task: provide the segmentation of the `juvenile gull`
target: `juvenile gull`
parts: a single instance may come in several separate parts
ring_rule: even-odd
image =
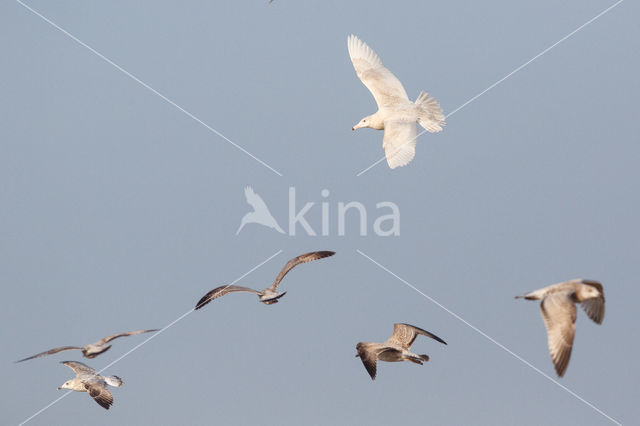
[[[158,329],[150,329],[148,330],[144,330],[116,333],[105,337],[94,343],[88,344],[83,347],[71,346],[66,346],[54,348],[20,360],[15,362],[20,362],[48,355],[55,354],[62,351],[76,349],[81,350],[84,357],[91,359],[105,352],[112,347],[106,344],[117,338],[125,336],[129,336],[138,334],[158,331]]]
[[[597,281],[582,279],[575,279],[559,283],[516,297],[531,300],[541,300],[540,308],[548,336],[548,345],[550,353],[557,375],[561,378],[565,373],[570,359],[575,332],[575,323],[577,315],[575,303],[580,303],[588,317],[598,324],[602,323],[605,311],[605,299],[602,284]]]
[[[400,323],[396,323],[392,334],[385,343],[362,342],[358,343],[356,347],[357,351],[356,357],[360,357],[362,362],[372,379],[375,380],[377,367],[377,360],[390,362],[409,361],[421,365],[429,360],[429,355],[418,355],[408,351],[419,333],[420,334],[432,338],[446,345],[446,342],[437,336],[425,330],[408,324]]]
[[[72,369],[75,373],[76,377],[65,382],[62,386],[58,387],[58,390],[63,389],[68,389],[79,392],[87,392],[99,405],[108,410],[113,403],[113,396],[106,386],[108,385],[118,387],[122,386],[124,382],[117,376],[102,376],[94,369],[80,362],[74,361],[62,361],[61,363]]]
[[[411,102],[402,84],[383,64],[378,55],[368,46],[354,35],[349,35],[348,40],[348,49],[351,60],[358,76],[363,83],[371,92],[378,106],[378,111],[374,114],[364,118],[351,129],[354,130],[366,127],[384,131],[383,146],[388,164],[391,169],[408,164],[414,158],[417,134],[417,122],[429,132],[439,132],[445,124],[445,118],[437,101],[427,93],[421,91],[415,102]]]
[[[233,292],[248,292],[258,295],[260,301],[265,304],[270,305],[278,302],[278,299],[285,295],[287,292],[278,293],[276,289],[286,274],[297,265],[335,255],[334,251],[318,251],[300,255],[290,260],[280,272],[271,286],[261,291],[258,291],[250,288],[233,285],[221,286],[214,289],[209,292],[199,300],[195,307],[196,310],[201,308],[213,300]]]

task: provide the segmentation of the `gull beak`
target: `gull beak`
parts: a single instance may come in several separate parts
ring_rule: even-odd
[[[57,390],[61,390],[62,388],[63,387],[58,387]]]

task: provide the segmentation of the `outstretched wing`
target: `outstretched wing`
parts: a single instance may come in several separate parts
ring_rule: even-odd
[[[42,352],[32,356],[16,361],[16,363],[36,358],[48,355],[55,354],[62,351],[76,349],[81,350],[84,348],[73,346],[64,346],[62,347],[54,348],[44,352]]]
[[[95,345],[97,345],[101,346],[117,338],[121,337],[134,335],[138,334],[158,331],[160,329],[147,329],[149,330],[144,330],[124,332],[112,334],[108,336],[107,336],[95,343]]]
[[[109,391],[105,382],[101,380],[87,380],[83,381],[84,386],[89,394],[99,405],[108,410],[113,403],[113,396],[110,391]]]
[[[575,332],[576,308],[567,292],[550,294],[542,300],[540,307],[542,315],[548,335],[548,345],[551,357],[556,371],[560,378],[564,375],[570,359]]]
[[[400,120],[389,119],[384,122],[384,128],[383,147],[388,164],[391,169],[408,164],[415,156],[415,151],[417,135],[417,126],[415,122],[411,122]]]
[[[236,292],[247,292],[255,294],[259,294],[259,292],[255,290],[250,288],[232,285],[228,285],[226,286],[221,286],[210,291],[204,296],[199,300],[195,307],[195,311],[196,310],[201,308],[210,302],[215,299],[223,296],[229,293]]]
[[[408,96],[402,84],[382,63],[381,59],[369,46],[354,35],[348,36],[348,51],[354,67],[359,78],[372,94],[376,101],[378,108],[396,103],[400,100],[408,101]]]
[[[320,259],[331,256],[332,256],[336,253],[332,251],[317,251],[303,254],[296,257],[288,261],[284,268],[280,272],[273,283],[270,287],[271,290],[275,291],[277,287],[288,272],[296,266],[302,263],[305,263]]]
[[[377,369],[377,355],[376,351],[370,348],[364,343],[358,343],[356,347],[358,356],[359,356],[365,368],[369,374],[373,381],[375,380]]]
[[[391,347],[386,347],[376,343],[368,343],[361,342],[356,345],[358,357],[360,357],[363,364],[372,379],[375,380],[377,369],[377,360],[382,353],[389,352],[400,352],[396,349]]]
[[[73,361],[61,361],[60,363],[65,365],[70,368],[78,375],[84,374],[95,375],[99,374],[94,369],[81,362]]]
[[[597,288],[601,296],[599,297],[589,299],[581,303],[582,308],[589,317],[591,319],[598,324],[601,324],[603,320],[605,312],[605,300],[603,288],[602,284],[598,281],[582,279],[581,282],[582,284],[591,286]]]
[[[415,340],[418,334],[424,335],[440,342],[446,345],[446,342],[437,336],[425,330],[408,324],[400,323],[396,323],[394,326],[394,330],[392,334],[385,343],[390,345],[399,346],[407,350],[408,350]]]

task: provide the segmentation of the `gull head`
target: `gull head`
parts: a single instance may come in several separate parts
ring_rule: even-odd
[[[592,286],[584,285],[579,288],[579,300],[585,300],[594,298],[601,297],[601,295],[600,291],[596,288]]]
[[[71,382],[72,382],[70,379],[68,382],[67,380],[64,384],[57,388],[58,390],[65,389],[73,389]]]
[[[384,129],[384,124],[383,120],[378,119],[377,114],[375,114],[363,118],[359,123],[352,127],[352,130],[356,130],[362,128],[372,128],[378,130]]]

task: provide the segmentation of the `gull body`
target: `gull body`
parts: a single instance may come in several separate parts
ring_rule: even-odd
[[[425,354],[415,354],[409,350],[416,338],[418,334],[424,335],[440,342],[446,345],[446,342],[437,336],[425,330],[408,324],[400,323],[395,323],[393,334],[384,343],[368,342],[359,342],[356,346],[357,354],[355,356],[360,358],[372,380],[375,380],[377,369],[377,361],[395,362],[408,361],[421,365],[425,362],[429,361],[429,356]]]
[[[107,386],[121,387],[124,383],[118,376],[102,376],[97,371],[83,363],[75,361],[62,361],[61,364],[65,365],[72,369],[75,373],[76,377],[67,381],[57,389],[67,389],[79,392],[87,392],[101,406],[106,409],[109,409],[113,403],[113,397]]]
[[[597,281],[584,279],[573,279],[568,281],[558,283],[515,297],[530,300],[541,300],[540,307],[541,312],[548,336],[548,347],[557,375],[561,378],[565,373],[570,359],[575,333],[575,322],[577,318],[576,304],[580,304],[588,317],[598,324],[603,322],[605,310],[605,301],[603,288],[601,283]]]
[[[277,287],[288,272],[296,266],[300,264],[309,262],[331,256],[336,253],[332,251],[318,251],[303,254],[296,257],[287,262],[276,278],[271,286],[259,291],[251,288],[233,285],[221,286],[210,291],[201,298],[196,304],[195,309],[196,310],[201,308],[213,300],[233,292],[248,292],[259,296],[259,301],[267,305],[275,304],[282,297],[287,293],[285,292],[278,292]]]

